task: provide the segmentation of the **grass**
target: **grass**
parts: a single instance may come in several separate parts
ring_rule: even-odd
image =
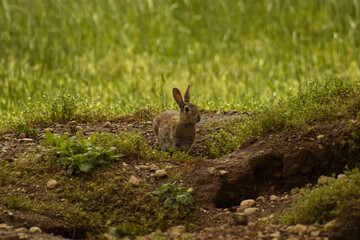
[[[360,173],[359,168],[354,168],[353,170],[346,173],[349,177],[349,181],[344,179],[335,181],[325,185],[314,188],[312,187],[308,187],[303,191],[298,199],[297,203],[293,204],[279,219],[280,223],[292,225],[299,223],[305,224],[320,223],[325,223],[330,220],[340,216],[351,202],[358,202],[360,198]]]
[[[360,36],[359,19],[360,5],[354,0],[339,1],[294,1],[278,0],[266,2],[260,0],[248,1],[227,0],[205,1],[198,0],[154,1],[137,0],[133,1],[80,1],[54,0],[45,1],[1,0],[0,5],[0,77],[0,112],[2,116],[19,109],[18,101],[46,103],[44,96],[54,96],[62,83],[69,92],[77,94],[80,99],[87,97],[103,106],[117,106],[117,113],[129,113],[141,107],[156,106],[163,108],[172,108],[176,106],[171,95],[171,88],[176,86],[183,90],[189,82],[192,87],[192,99],[203,109],[253,109],[265,100],[285,95],[289,89],[297,89],[301,82],[314,77],[321,79],[338,74],[359,81],[359,52]]]
[[[273,132],[279,132],[297,128],[300,129],[310,125],[319,123],[347,121],[353,119],[357,119],[360,115],[360,85],[343,78],[331,78],[324,80],[315,80],[306,82],[299,87],[298,91],[287,92],[287,95],[272,102],[267,102],[261,105],[255,112],[246,118],[238,119],[234,122],[216,123],[209,126],[215,133],[207,135],[204,139],[210,157],[215,158],[231,153],[238,146],[250,137]],[[219,131],[214,130],[220,127]]]

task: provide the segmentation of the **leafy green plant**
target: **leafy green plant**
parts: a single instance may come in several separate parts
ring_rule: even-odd
[[[100,147],[93,144],[96,139],[96,134],[91,135],[88,139],[85,139],[78,134],[75,136],[68,138],[67,134],[57,137],[51,132],[46,132],[45,134],[46,138],[42,140],[42,146],[50,146],[54,147],[56,159],[56,163],[57,162],[67,167],[67,175],[72,176],[77,174],[81,172],[88,173],[95,169],[108,169],[117,158],[124,156],[123,154],[116,154],[117,148],[113,147],[107,148]]]
[[[165,208],[176,208],[181,207],[192,208],[193,206],[193,199],[190,193],[188,192],[186,187],[177,187],[171,183],[167,183],[159,187],[157,191],[152,192],[153,196],[158,196],[163,202],[164,209]]]

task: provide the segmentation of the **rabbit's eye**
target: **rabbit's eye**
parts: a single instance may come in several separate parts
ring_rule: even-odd
[[[190,111],[189,107],[185,107],[185,111],[188,112]]]

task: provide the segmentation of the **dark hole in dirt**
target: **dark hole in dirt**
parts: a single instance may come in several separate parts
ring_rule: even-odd
[[[247,199],[254,199],[261,195],[273,193],[275,189],[278,191],[284,191],[284,180],[282,177],[283,161],[282,157],[275,154],[269,153],[252,159],[252,169],[248,171],[245,175],[241,174],[237,174],[233,172],[231,177],[236,180],[234,184],[224,181],[215,201],[216,208],[227,208],[239,205],[242,200]]]
[[[53,227],[55,228],[46,229],[44,230],[48,233],[51,233],[55,235],[61,236],[65,238],[76,239],[86,239],[87,235],[87,232],[90,232],[84,229],[76,228],[71,228],[57,227]]]

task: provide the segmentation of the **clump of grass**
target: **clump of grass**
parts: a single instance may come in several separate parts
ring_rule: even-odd
[[[72,120],[75,120],[79,122],[92,122],[101,121],[114,118],[121,112],[112,107],[105,106],[98,101],[93,101],[85,97],[79,97],[69,93],[63,85],[55,97],[51,98],[45,95],[44,94],[42,100],[35,102],[30,99],[20,103],[21,107],[15,112],[4,114],[0,119],[0,132],[9,132],[15,130],[21,131],[28,135],[34,135],[32,126],[30,129],[28,126],[43,125],[47,125],[55,123],[66,123]]]
[[[308,187],[302,192],[298,199],[297,203],[293,204],[278,220],[280,223],[292,225],[299,223],[306,224],[311,224],[316,222],[320,223],[324,223],[339,216],[344,206],[350,203],[348,202],[358,201],[360,198],[360,172],[359,168],[354,168],[353,170],[346,173],[349,177],[349,181],[344,179],[335,181],[323,186],[319,186],[314,188]]]
[[[24,196],[22,195],[8,195],[3,199],[4,203],[8,208],[15,209],[19,209],[24,208],[26,204],[26,200]]]
[[[123,154],[126,161],[130,161],[134,160],[139,161],[172,161],[177,163],[182,162],[188,161],[193,157],[183,152],[178,151],[174,152],[164,152],[156,148],[157,147],[152,148],[147,144],[143,136],[140,132],[127,132],[123,131],[118,134],[106,133],[97,134],[94,144],[104,147],[108,147],[112,146],[117,148],[119,153]]]
[[[240,144],[250,137],[271,132],[280,132],[295,128],[300,128],[312,124],[323,123],[329,121],[341,121],[356,117],[360,109],[360,87],[358,83],[353,83],[343,78],[332,78],[322,81],[316,79],[302,84],[297,92],[290,92],[284,97],[265,103],[257,110],[247,118],[244,118],[235,123],[223,123],[219,132],[213,129],[214,133],[205,137],[205,142],[210,156],[217,157],[227,154],[235,149]]]

